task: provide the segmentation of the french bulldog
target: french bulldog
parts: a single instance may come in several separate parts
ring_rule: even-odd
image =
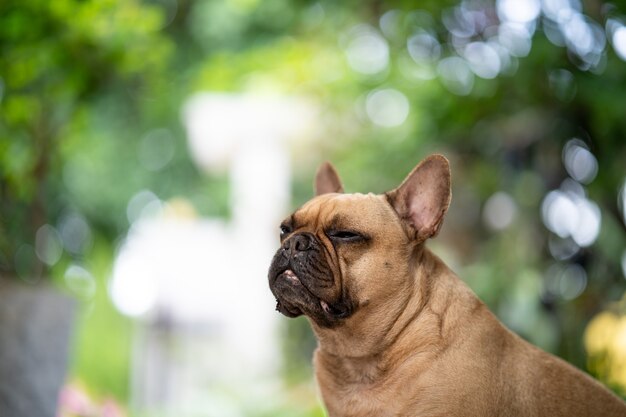
[[[432,155],[417,165],[397,188],[384,194],[344,194],[341,182],[334,168],[326,162],[319,168],[315,182],[316,196],[284,220],[280,227],[281,244],[272,261],[269,272],[269,286],[277,301],[277,310],[288,317],[307,315],[318,342],[314,357],[315,374],[320,393],[330,417],[455,417],[459,416],[539,417],[626,417],[626,404],[597,381],[564,361],[533,346],[506,328],[456,275],[424,245],[426,240],[438,234],[451,199],[449,163],[442,155]]]

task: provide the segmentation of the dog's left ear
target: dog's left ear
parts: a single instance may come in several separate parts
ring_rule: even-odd
[[[420,242],[434,236],[438,233],[451,200],[450,171],[448,160],[441,155],[430,155],[413,169],[400,186],[386,194],[388,200],[398,215],[410,225],[416,232],[416,240]]]
[[[315,179],[314,187],[316,196],[328,193],[343,193],[343,187],[340,179],[334,167],[328,162],[324,162],[318,169]]]

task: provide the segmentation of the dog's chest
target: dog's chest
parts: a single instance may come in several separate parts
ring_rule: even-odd
[[[434,417],[464,415],[452,412],[454,403],[449,401],[462,393],[439,384],[436,377],[430,372],[419,373],[406,363],[395,371],[381,372],[379,367],[361,363],[346,367],[345,362],[340,365],[336,363],[330,364],[316,357],[316,377],[329,417]]]
[[[353,368],[344,366],[322,367],[316,367],[317,381],[326,407],[330,417],[392,417],[413,415],[410,411],[407,415],[407,405],[414,403],[414,394],[406,388],[412,385],[402,378],[385,376],[381,375],[380,371],[377,367],[361,364]]]
[[[380,390],[363,385],[353,384],[348,386],[337,387],[337,390],[327,389],[331,387],[321,387],[322,395],[330,417],[363,417],[368,416],[391,417],[399,415],[399,410],[394,409],[397,405],[389,402],[386,393]]]

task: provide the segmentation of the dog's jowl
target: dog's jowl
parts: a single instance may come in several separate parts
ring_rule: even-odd
[[[337,173],[328,163],[320,166],[315,183],[316,196],[283,221],[280,227],[281,245],[273,259],[269,273],[269,286],[277,301],[277,311],[289,317],[307,315],[318,340],[314,360],[316,379],[330,417],[459,416],[626,417],[626,404],[595,380],[563,361],[531,345],[504,327],[467,286],[436,256],[426,248],[425,242],[438,233],[450,201],[450,172],[447,159],[435,154],[421,162],[396,189],[381,195],[345,194]]]

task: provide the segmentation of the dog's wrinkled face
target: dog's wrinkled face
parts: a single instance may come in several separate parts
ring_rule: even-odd
[[[355,273],[369,274],[363,267],[363,263],[372,264],[377,252],[370,249],[379,244],[380,238],[378,229],[366,219],[381,218],[393,214],[380,197],[369,195],[359,195],[325,194],[310,201],[281,224],[281,246],[274,257],[269,274],[270,287],[277,300],[277,310],[292,318],[304,313],[321,326],[331,327],[353,314],[358,305],[357,296],[358,286],[354,278]],[[395,232],[402,233],[402,229]]]
[[[449,201],[449,172],[447,162],[443,157],[431,157],[418,166],[398,188],[384,195],[342,194],[343,189],[335,170],[328,164],[321,166],[316,178],[316,196],[281,223],[281,244],[272,261],[269,273],[270,288],[277,301],[277,310],[288,317],[295,317],[304,314],[321,327],[333,327],[343,322],[356,313],[360,307],[370,304],[382,304],[402,286],[393,280],[405,279],[411,250],[419,243],[437,233]]]

